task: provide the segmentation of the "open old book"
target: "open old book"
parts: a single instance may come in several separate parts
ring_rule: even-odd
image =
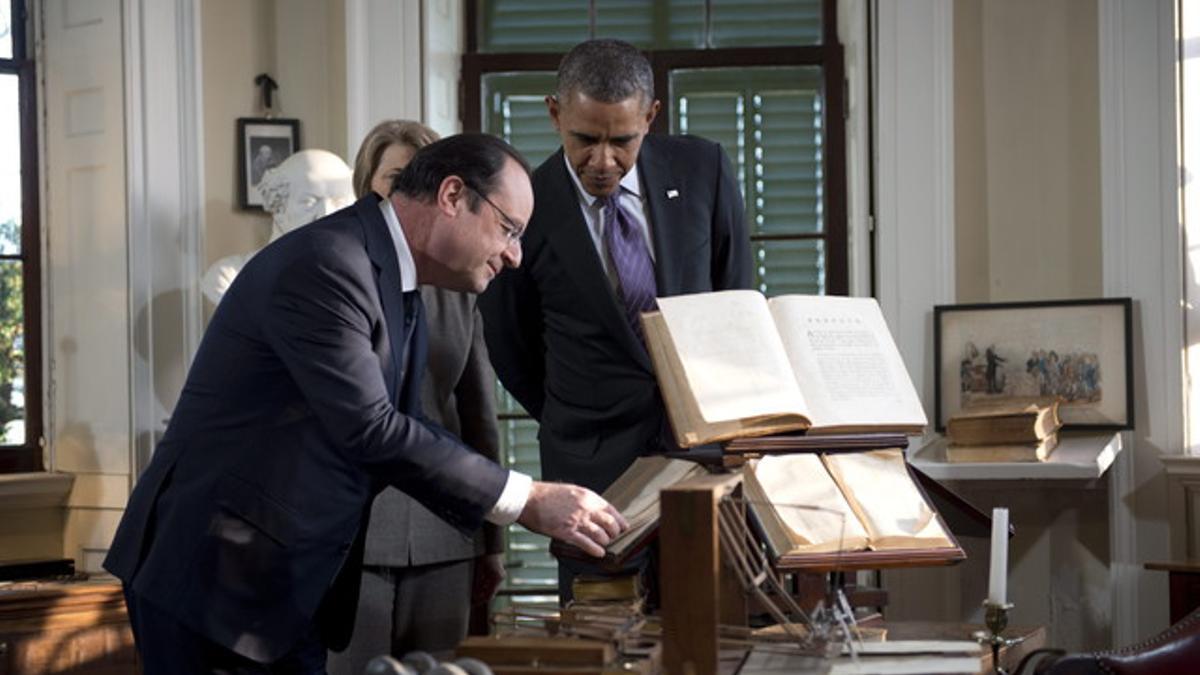
[[[646,545],[656,533],[660,515],[659,493],[664,489],[691,477],[708,473],[702,465],[691,461],[660,456],[638,457],[601,496],[622,514],[629,523],[629,528],[609,543],[603,561],[597,561],[575,547],[555,540],[551,544],[551,552],[555,555],[594,561],[611,568],[619,568],[623,562]]]
[[[908,471],[901,449],[851,453],[770,455],[749,463],[745,470],[744,489],[749,508],[756,517],[771,554],[780,566],[799,565],[807,562],[837,567],[841,557],[849,560],[848,566],[871,561],[885,567],[892,558],[896,564],[950,562],[964,558],[961,548]],[[859,556],[856,562],[854,552],[869,552],[877,555]]]
[[[678,445],[688,448],[708,442],[805,430],[809,433],[850,433],[871,431],[922,432],[928,420],[876,301],[870,298],[787,295],[767,300],[760,292],[736,290],[658,298],[659,311],[642,315],[647,342]]]

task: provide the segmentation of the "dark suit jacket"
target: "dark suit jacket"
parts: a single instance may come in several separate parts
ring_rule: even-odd
[[[357,595],[365,516],[371,499],[387,483],[398,486],[464,531],[478,526],[501,492],[508,476],[503,469],[417,417],[420,367],[425,341],[421,316],[405,318],[397,258],[376,198],[371,197],[278,239],[249,260],[220,303],[202,341],[166,433],[133,493],[104,566],[137,593],[203,636],[250,658],[269,663],[284,654],[317,623],[328,646],[340,649],[349,637]]]
[[[476,308],[476,296],[423,285],[420,292],[424,302],[430,338],[427,370],[422,380],[421,399],[423,414],[461,439],[468,446],[494,461],[500,461],[495,401],[495,376],[489,363],[480,316]],[[377,496],[372,507],[364,560],[364,564],[397,567],[404,567],[470,559],[486,553],[502,552],[501,527],[489,524],[468,537],[403,492],[389,486]],[[446,599],[466,604],[469,597]]]
[[[576,189],[559,150],[534,171],[535,208],[523,241],[522,267],[502,273],[480,300],[489,352],[502,383],[538,422],[543,477],[603,490],[638,456],[663,449],[664,412],[649,356],[626,320],[583,219]],[[749,287],[751,280],[748,232],[745,227],[743,202],[730,163],[718,145],[701,138],[646,135],[637,163],[655,252],[655,272],[659,296]]]

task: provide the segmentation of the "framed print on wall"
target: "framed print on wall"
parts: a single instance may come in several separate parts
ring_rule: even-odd
[[[237,134],[239,165],[239,207],[245,209],[262,209],[263,201],[258,186],[266,170],[274,167],[300,148],[299,120],[276,118],[237,118]]]
[[[951,305],[934,307],[935,390],[936,430],[943,431],[950,416],[961,409],[996,398],[1014,396],[1056,396],[1062,399],[1059,412],[1065,429],[1114,430],[1134,428],[1132,365],[1132,304],[1129,298]]]

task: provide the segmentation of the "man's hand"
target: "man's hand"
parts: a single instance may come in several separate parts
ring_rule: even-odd
[[[493,599],[500,585],[506,576],[503,564],[503,554],[485,554],[476,559],[474,567],[472,597],[472,605],[486,604]]]
[[[532,485],[529,497],[517,522],[528,529],[574,545],[588,554],[599,558],[604,556],[604,546],[628,527],[627,521],[614,507],[590,490],[576,485],[535,481]]]

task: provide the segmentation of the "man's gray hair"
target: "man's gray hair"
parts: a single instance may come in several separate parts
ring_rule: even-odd
[[[606,103],[617,103],[634,96],[640,96],[645,106],[654,100],[654,83],[653,72],[648,61],[636,47],[626,42],[613,39],[595,39],[578,44],[566,54],[559,65],[556,89],[556,95],[560,102],[565,102],[572,93],[579,92],[594,100]]]

